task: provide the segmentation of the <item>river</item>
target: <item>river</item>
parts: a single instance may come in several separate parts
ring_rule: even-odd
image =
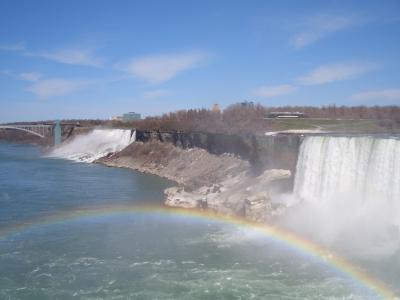
[[[318,256],[300,250],[296,244],[268,236],[250,228],[205,217],[194,217],[189,214],[169,213],[162,209],[134,209],[135,205],[162,205],[163,189],[173,184],[161,178],[124,169],[109,168],[101,165],[75,162],[68,160],[45,157],[38,148],[31,146],[0,143],[0,299],[253,299],[380,299],[380,290],[374,290],[369,281],[351,274]],[[368,266],[360,265],[360,272],[375,277],[380,276],[378,271],[369,271]],[[393,287],[395,279],[391,279],[388,285]]]

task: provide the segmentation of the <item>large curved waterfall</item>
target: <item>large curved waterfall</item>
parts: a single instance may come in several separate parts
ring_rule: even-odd
[[[51,152],[50,157],[56,157],[85,162],[92,162],[112,152],[120,151],[134,141],[135,141],[135,133],[130,130],[116,129],[94,129],[94,130],[84,135],[77,135],[72,139],[65,142]]]
[[[363,201],[400,201],[400,140],[395,138],[355,137],[337,137],[314,136],[305,138],[301,146],[297,166],[294,191],[295,195],[307,201],[318,202],[330,201],[334,197],[350,196],[359,198]]]

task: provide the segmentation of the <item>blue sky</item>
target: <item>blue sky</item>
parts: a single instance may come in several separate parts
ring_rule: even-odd
[[[220,0],[200,1],[151,1],[93,1],[34,1],[2,0],[0,6],[0,122],[65,118],[106,118],[129,111],[137,111],[147,116],[180,109],[210,107],[217,102],[223,107],[236,102],[250,100],[266,105],[376,105],[400,104],[400,1],[224,1]]]

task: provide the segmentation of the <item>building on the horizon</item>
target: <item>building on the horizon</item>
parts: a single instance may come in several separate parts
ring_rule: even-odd
[[[110,120],[119,121],[125,121],[140,120],[141,118],[141,114],[134,112],[130,112],[122,114],[122,116],[114,116],[110,118]]]
[[[221,111],[220,107],[218,103],[215,103],[212,108],[212,112],[215,113],[220,113]]]
[[[269,114],[268,112],[267,118],[303,118],[307,117],[304,113],[300,112],[270,112]]]
[[[124,113],[122,116],[122,120],[125,121],[140,120],[141,118],[141,114],[134,112],[127,112],[129,113]]]
[[[240,105],[243,107],[249,107],[251,108],[255,106],[254,102],[252,101],[243,101],[245,102],[241,102]]]

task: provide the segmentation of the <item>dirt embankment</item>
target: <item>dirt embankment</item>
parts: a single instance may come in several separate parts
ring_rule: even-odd
[[[253,220],[262,221],[275,210],[271,203],[271,199],[268,190],[271,183],[290,177],[290,171],[284,170],[266,170],[260,175],[255,176],[250,163],[231,154],[214,155],[203,149],[196,148],[188,149],[182,149],[171,144],[154,141],[145,143],[135,142],[120,152],[112,154],[98,160],[97,162],[114,167],[121,167],[134,169],[142,172],[154,174],[177,182],[178,186],[166,189],[166,205],[189,208],[205,208],[228,214],[245,216]]]

